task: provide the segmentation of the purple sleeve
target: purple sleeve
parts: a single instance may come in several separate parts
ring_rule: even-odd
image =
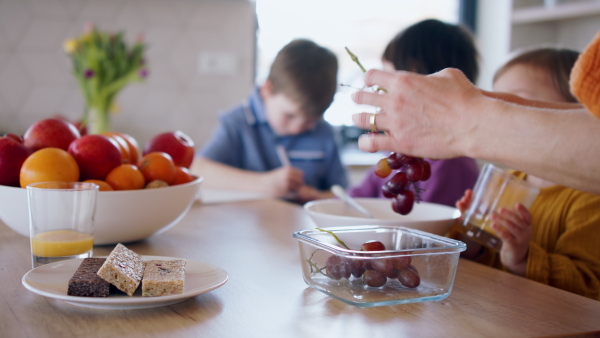
[[[460,158],[445,160],[427,160],[431,165],[431,178],[427,181],[418,183],[419,188],[424,189],[419,195],[423,201],[441,204],[454,207],[456,202],[463,196],[466,189],[473,189],[479,173],[479,168],[475,160],[471,158],[462,157]]]

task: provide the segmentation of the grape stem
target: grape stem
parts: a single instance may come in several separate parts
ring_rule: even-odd
[[[309,259],[306,260],[307,262],[310,266],[310,270],[313,275],[315,275],[318,273],[320,273],[328,277],[326,274],[321,271],[327,267],[325,267],[319,268],[313,261],[312,263],[312,259],[315,253],[320,250],[315,250],[311,255]]]
[[[349,250],[351,249],[340,239],[334,233],[330,231],[319,228],[315,228],[320,231],[325,232],[331,235],[335,238],[337,242],[345,248]]]
[[[355,54],[350,51],[348,47],[344,47],[349,55],[353,62],[355,62],[362,71],[364,73],[366,73],[367,70],[364,67],[360,62],[358,58]],[[375,90],[376,92],[380,91],[387,92],[387,90],[383,88],[379,87],[375,87]]]
[[[355,54],[350,51],[348,47],[345,47],[346,50],[353,62],[355,62],[362,71],[364,73],[366,73],[366,69],[363,67],[358,58]]]
[[[426,189],[419,188],[417,184],[417,182],[411,182],[413,189],[413,190],[415,194],[415,200],[417,203],[422,201],[422,199],[420,195],[421,192],[426,191]]]

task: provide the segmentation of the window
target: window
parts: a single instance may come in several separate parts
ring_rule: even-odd
[[[404,0],[295,0],[256,0],[258,23],[259,27],[257,45],[257,83],[262,83],[268,74],[270,65],[276,54],[286,43],[295,38],[307,38],[332,50],[338,57],[340,69],[338,75],[338,82],[358,88],[362,86],[362,73],[356,64],[350,59],[345,50],[346,45],[359,59],[366,69],[381,67],[380,57],[389,40],[400,31],[410,25],[424,19],[433,18],[452,23],[457,23],[459,16],[459,0],[432,0],[426,1]],[[356,112],[365,111],[372,108],[358,106],[351,101],[350,95],[355,89],[347,87],[340,87],[331,106],[325,114],[325,119],[334,126],[352,126],[351,115]]]

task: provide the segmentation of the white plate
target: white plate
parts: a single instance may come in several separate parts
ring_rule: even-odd
[[[228,279],[228,274],[222,269],[206,263],[186,259],[185,284],[183,294],[155,297],[142,297],[140,288],[130,297],[123,293],[118,295],[111,295],[107,297],[81,297],[67,295],[68,282],[84,259],[70,259],[40,266],[26,273],[22,279],[22,284],[30,291],[46,297],[62,300],[70,304],[83,307],[102,309],[137,309],[150,308],[171,305],[213,290],[223,285]],[[171,260],[180,258],[157,256],[141,256],[146,260],[156,259],[161,260]]]

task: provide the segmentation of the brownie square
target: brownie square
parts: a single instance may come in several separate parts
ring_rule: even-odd
[[[111,284],[98,276],[97,272],[106,260],[106,258],[85,258],[69,281],[67,294],[72,296],[93,297],[108,297],[110,293],[110,288]]]

